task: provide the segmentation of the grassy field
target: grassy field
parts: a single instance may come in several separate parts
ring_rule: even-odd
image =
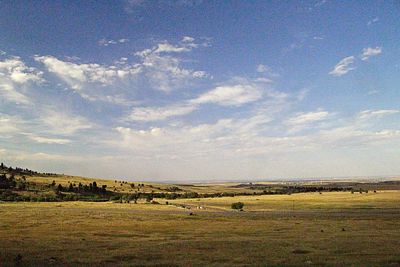
[[[180,199],[169,201],[170,205],[165,205],[165,200],[159,200],[160,205],[143,203],[133,204],[70,202],[40,203],[0,203],[0,267],[18,264],[24,266],[45,266],[49,265],[84,266],[91,265],[114,266],[160,265],[171,266],[229,266],[233,265],[252,266],[258,265],[281,266],[327,265],[334,266],[400,266],[400,191],[393,190],[364,194],[346,192],[330,193],[310,193],[286,195],[228,197],[200,199]],[[231,210],[230,204],[237,201],[245,202],[245,206],[242,212]]]

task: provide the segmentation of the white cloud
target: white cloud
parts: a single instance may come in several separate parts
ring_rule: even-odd
[[[276,153],[288,153],[298,151],[321,151],[338,147],[354,147],[372,145],[400,138],[400,130],[392,129],[385,129],[374,131],[369,131],[350,121],[343,121],[327,128],[313,128],[313,131],[304,135],[288,135],[273,133],[273,129],[280,125],[288,125],[287,121],[281,124],[268,114],[261,112],[239,119],[230,118],[220,119],[214,123],[194,125],[169,125],[165,127],[151,127],[147,129],[138,129],[123,127],[116,127],[119,137],[108,144],[151,157],[157,151],[157,157],[170,157],[179,151],[179,155],[182,159],[207,157],[214,158],[231,158],[255,155],[264,157]],[[299,114],[289,121],[294,126],[313,126],[317,123],[327,120],[331,114],[324,111],[318,111]],[[279,115],[278,111],[275,116]]]
[[[44,64],[48,71],[54,74],[68,84],[76,92],[83,98],[93,101],[97,100],[115,103],[119,103],[122,97],[118,95],[119,101],[114,101],[116,97],[109,95],[112,92],[108,92],[101,89],[103,87],[112,85],[117,81],[122,80],[130,76],[135,76],[141,72],[141,68],[137,65],[131,66],[128,65],[120,67],[112,66],[106,66],[98,64],[81,64],[70,62],[60,60],[52,56],[36,56],[35,60]]]
[[[333,76],[341,76],[349,72],[350,71],[355,69],[352,65],[354,62],[355,58],[354,56],[351,56],[344,58],[338,62],[334,68],[329,74]]]
[[[353,125],[348,125],[326,130],[322,130],[316,135],[309,136],[310,141],[320,146],[328,145],[331,147],[350,147],[355,148],[360,146],[373,145],[382,142],[394,139],[398,139],[400,136],[400,130],[388,129],[376,131],[369,131],[360,129]]]
[[[354,56],[350,56],[340,60],[329,74],[333,76],[341,76],[349,72],[350,71],[355,69],[356,68],[352,66],[356,58]],[[373,56],[376,56],[382,53],[382,47],[377,47],[373,48],[369,47],[368,48],[364,48],[361,55],[360,56],[361,60],[365,61],[369,58]]]
[[[39,136],[37,136],[29,134],[28,137],[32,140],[38,143],[49,144],[67,144],[71,142],[71,140],[67,139],[55,138],[51,138]]]
[[[223,106],[234,106],[238,107],[243,105],[261,100],[265,96],[275,101],[279,102],[287,98],[287,94],[270,89],[265,86],[271,82],[257,79],[251,80],[237,77],[224,85],[220,85],[192,99],[186,100],[181,103],[171,105],[163,107],[138,107],[133,109],[132,112],[122,121],[154,121],[163,120],[172,117],[186,115],[201,108],[201,105],[208,104],[215,104]],[[297,98],[299,101],[306,96],[304,95],[301,99]]]
[[[266,79],[268,79],[264,77],[275,78],[279,77],[280,75],[276,72],[270,67],[266,65],[262,64],[259,64],[256,69],[257,72],[261,74],[262,74],[263,77],[258,78],[259,80]],[[274,81],[270,79],[269,82],[273,82]]]
[[[0,77],[5,77],[9,78],[13,82],[19,84],[24,84],[30,82],[43,82],[42,76],[42,72],[38,71],[34,68],[26,66],[24,62],[18,57],[12,57],[14,58],[7,59],[3,61],[0,61]]]
[[[208,42],[196,43],[194,38],[186,36],[177,44],[173,45],[166,41],[162,42],[151,48],[140,51],[135,53],[141,60],[140,66],[143,68],[144,75],[147,77],[148,81],[153,88],[166,92],[181,88],[190,85],[195,80],[207,78],[211,76],[204,71],[200,70],[187,69],[182,66],[182,60],[173,54],[179,54],[189,52],[195,48],[208,46]]]
[[[0,113],[0,137],[12,137],[14,141],[18,142],[23,136],[37,143],[46,144],[67,144],[71,142],[71,140],[58,136],[69,136],[83,130],[88,129],[93,127],[93,124],[88,121],[84,118],[77,116],[74,117],[68,114],[66,114],[49,110],[41,110],[38,115],[41,117],[30,117],[12,116]]]
[[[396,114],[400,112],[400,110],[388,109],[385,109],[381,110],[365,110],[360,112],[359,114],[359,118],[363,120],[365,120],[375,118],[381,118],[385,116]]]
[[[0,114],[0,134],[9,134],[18,133],[20,130],[18,126],[18,119],[14,117],[2,114]]]
[[[191,86],[195,81],[210,77],[210,75],[204,71],[200,70],[187,69],[182,66],[184,61],[175,54],[187,53],[196,48],[208,46],[208,42],[197,43],[193,37],[185,36],[181,41],[176,44],[172,44],[166,41],[161,42],[151,48],[136,52],[135,55],[139,57],[139,62],[132,65],[128,63],[128,58],[124,57],[113,63],[116,65],[108,65],[92,63],[76,63],[72,61],[67,61],[61,60],[53,56],[36,56],[35,60],[44,64],[48,72],[52,73],[65,82],[68,86],[82,97],[91,101],[103,101],[118,104],[131,102],[129,98],[119,92],[120,88],[126,87],[133,91],[142,88],[150,88],[167,92],[187,86]],[[120,43],[127,42],[129,39],[121,39],[117,40],[103,40],[101,44]],[[118,100],[114,99],[117,94]]]
[[[371,26],[373,24],[377,23],[379,20],[378,16],[377,18],[376,16],[375,18],[367,22],[367,26]]]
[[[373,48],[371,47],[367,47],[369,48],[364,48],[362,52],[361,56],[360,56],[363,61],[368,60],[370,57],[375,56],[376,56],[382,53],[382,47],[377,47]]]
[[[0,62],[0,96],[1,96],[8,101],[19,104],[30,104],[30,101],[23,91],[28,90],[31,84],[39,84],[43,82],[42,73],[36,69],[28,66],[18,57],[13,57]]]
[[[187,43],[185,42],[192,43],[196,40],[192,37],[188,36],[185,36],[182,38],[182,42]]]
[[[134,121],[154,121],[163,120],[172,117],[176,116],[180,116],[188,114],[197,109],[196,105],[185,104],[181,105],[173,105],[165,107],[146,107],[134,108],[133,110],[127,119]]]
[[[201,104],[212,103],[218,104],[224,106],[240,106],[247,103],[254,102],[262,98],[263,94],[261,87],[255,84],[237,84],[235,85],[226,85],[218,86],[214,89],[201,95],[197,98],[192,100],[193,103]]]
[[[367,95],[375,95],[380,93],[380,91],[378,90],[371,90],[367,92]]]
[[[118,44],[121,44],[129,42],[129,39],[123,38],[117,40],[107,39],[104,38],[100,40],[99,39],[98,44],[101,46],[106,46]]]
[[[27,105],[32,103],[31,102],[27,96],[17,91],[13,85],[9,83],[2,82],[0,77],[0,96],[1,96],[8,101],[11,102],[18,104],[23,104]]]
[[[139,71],[139,69],[134,67],[132,68],[124,68],[120,69],[114,66],[104,66],[97,64],[79,64],[60,60],[52,56],[36,56],[35,60],[42,63],[47,67],[48,71],[55,74],[66,82],[70,85],[75,89],[80,89],[83,83],[90,82],[95,83],[106,84],[104,85],[111,84],[116,78],[122,78],[129,74],[137,74]]]
[[[195,48],[204,47],[210,46],[208,42],[198,43],[195,42],[195,38],[188,36],[184,36],[180,42],[176,44],[172,44],[167,41],[163,41],[157,44],[151,48],[148,48],[141,51],[135,52],[135,55],[144,58],[152,54],[171,53],[180,53],[189,52]]]
[[[261,64],[260,63],[257,67],[257,72],[262,73],[267,72],[271,70],[271,68],[265,65]]]
[[[301,113],[293,117],[288,120],[288,123],[293,125],[301,124],[305,124],[323,120],[327,118],[329,114],[327,111],[315,111],[317,112],[313,112]]]
[[[248,151],[255,150],[259,147],[261,143],[266,142],[262,136],[266,133],[268,126],[274,119],[274,115],[278,114],[289,107],[288,96],[284,94],[275,92],[267,92],[269,98],[265,101],[256,105],[242,118],[222,118],[213,123],[203,123],[195,125],[187,125],[181,122],[171,123],[164,127],[150,127],[146,129],[139,129],[124,127],[117,127],[116,130],[119,134],[120,138],[116,137],[115,139],[107,141],[106,143],[115,147],[141,153],[150,157],[153,152],[157,150],[157,156],[164,157],[169,157],[179,151],[179,157],[188,158],[199,157],[207,155],[210,153],[217,154],[221,156],[225,153],[234,153],[240,149]],[[187,110],[180,110],[180,106],[172,108],[174,106],[169,106],[168,115],[172,114],[177,114],[176,110],[183,113],[189,112],[193,108],[200,108],[198,103],[193,106],[189,106]],[[164,109],[163,112],[145,114],[139,118],[151,121],[165,116]],[[264,150],[271,150],[271,147],[263,147]],[[293,100],[298,101],[295,96]],[[269,143],[266,145],[273,145]]]
[[[93,128],[94,125],[85,118],[78,116],[74,116],[64,113],[57,112],[49,110],[43,114],[40,119],[42,123],[48,127],[50,127],[48,131],[51,133],[61,135],[72,135],[79,131],[81,131]]]
[[[288,119],[285,123],[289,126],[290,126],[289,132],[296,132],[304,129],[310,127],[312,127],[314,123],[323,121],[327,119],[331,114],[329,112],[322,110],[317,110],[319,111],[303,113],[305,112],[299,113],[295,116]]]

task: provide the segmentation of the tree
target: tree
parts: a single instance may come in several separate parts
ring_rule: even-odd
[[[102,193],[102,194],[106,194],[107,192],[106,187],[107,189],[107,185],[102,185],[102,188],[101,186],[102,189],[101,188]]]
[[[153,195],[151,194],[147,194],[146,197],[146,202],[151,202],[153,199]]]
[[[59,192],[63,191],[63,188],[61,184],[59,184],[57,188],[58,193]]]
[[[232,203],[231,206],[232,209],[236,209],[239,210],[243,209],[244,205],[244,203],[240,202],[235,202],[237,203]]]
[[[139,194],[135,194],[137,193],[129,195],[128,199],[131,200],[133,200],[136,205],[137,203],[138,198],[139,200]]]

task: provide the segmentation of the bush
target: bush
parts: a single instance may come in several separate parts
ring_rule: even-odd
[[[235,202],[237,203],[232,203],[231,206],[232,210],[233,209],[241,210],[244,206],[244,203],[240,202]]]
[[[119,200],[122,198],[119,196],[111,196],[110,199],[110,201],[114,201]]]

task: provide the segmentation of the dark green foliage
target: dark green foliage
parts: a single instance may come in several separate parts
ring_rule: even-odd
[[[232,203],[231,206],[232,209],[240,210],[243,209],[244,205],[244,203],[240,202],[234,202],[236,203]]]
[[[147,194],[146,197],[146,202],[151,202],[153,199],[153,195],[151,194]]]
[[[176,186],[172,186],[166,189],[166,190],[170,192],[174,192],[181,191],[183,190]]]
[[[60,183],[57,188],[58,193],[59,192],[63,191],[63,187]]]

